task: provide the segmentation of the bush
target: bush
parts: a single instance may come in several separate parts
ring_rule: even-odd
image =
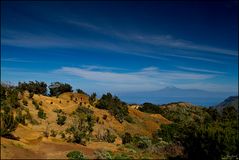
[[[0,136],[4,136],[9,134],[16,129],[18,124],[16,120],[15,120],[12,112],[2,112],[0,113],[1,127],[0,132]]]
[[[134,136],[132,140],[135,145],[139,148],[141,149],[145,149],[149,147],[152,143],[150,139],[148,137],[142,136]]]
[[[123,136],[122,138],[122,142],[123,144],[130,143],[132,141],[132,137],[130,133],[126,132]]]
[[[29,99],[32,99],[34,95],[34,93],[30,92],[29,95]]]
[[[151,103],[145,103],[142,105],[143,106],[139,108],[140,111],[150,113],[157,113],[155,114],[160,113],[160,109],[158,105],[155,105]]]
[[[30,81],[28,82],[30,83],[22,82],[24,83],[19,82],[18,85],[17,89],[18,88],[21,92],[22,91],[28,90],[30,94],[37,94],[41,94],[46,95],[47,89],[47,84],[45,82],[41,82],[35,81],[36,82]],[[34,96],[32,95],[31,95],[30,99],[31,98]]]
[[[116,138],[117,137],[113,134],[111,132],[109,129],[105,129],[107,130],[104,130],[104,134],[102,135],[97,135],[97,139],[100,140],[106,141],[106,142],[110,143],[114,143]]]
[[[127,155],[123,153],[123,154],[121,153],[115,154],[110,151],[106,151],[100,150],[101,151],[97,151],[93,154],[96,154],[97,158],[97,159],[101,159],[114,160],[130,159],[133,159],[127,156]]]
[[[26,115],[24,115],[23,116],[22,111],[19,111],[18,109],[17,114],[15,118],[16,122],[20,123],[24,125],[26,125],[25,119],[26,121]]]
[[[129,115],[125,117],[125,120],[129,123],[134,123],[134,122],[131,116],[130,117]]]
[[[39,108],[38,115],[38,117],[42,119],[46,119],[46,114],[43,109]]]
[[[74,143],[79,143],[85,145],[86,141],[87,140],[88,140],[93,130],[94,123],[95,123],[93,115],[93,111],[90,110],[90,109],[83,107],[79,107],[73,112],[72,117],[73,115],[73,125],[69,128],[66,131],[66,132],[71,134],[72,138],[68,141],[76,142]]]
[[[51,132],[50,136],[55,137],[56,137],[57,133],[55,130],[51,130]]]
[[[80,89],[76,89],[77,93],[84,94],[85,95],[89,95],[87,93]]]
[[[101,98],[96,105],[96,107],[101,109],[105,109],[109,110],[110,114],[111,113],[121,124],[125,118],[128,114],[128,108],[125,102],[123,102],[116,96],[113,97],[110,93],[105,94],[107,95],[104,94]]]
[[[58,113],[62,113],[63,112],[62,109],[54,109],[53,112]]]
[[[32,103],[38,111],[39,107],[40,109],[40,107],[36,101],[34,100],[32,100]]]
[[[49,87],[51,97],[52,96],[57,96],[65,92],[72,92],[72,86],[66,83],[65,84],[63,83],[57,82],[53,82]]]
[[[89,98],[89,102],[92,106],[96,100],[96,93],[92,93]]]
[[[11,106],[13,108],[19,108],[20,106],[20,102],[19,104],[18,97],[19,91],[17,89],[13,88],[14,89],[9,89],[8,92],[7,100],[10,107]]]
[[[178,124],[174,123],[170,124],[167,125],[163,124],[162,124],[156,134],[157,134],[157,136],[161,138],[165,141],[168,142],[172,142],[174,141],[177,136],[178,138],[180,133],[181,135],[180,131],[181,133],[183,128],[180,128],[180,126]]]
[[[67,117],[63,115],[59,115],[58,113],[57,118],[58,116],[57,123],[57,124],[62,126],[63,125],[64,125]]]
[[[71,159],[83,160],[86,158],[84,156],[81,152],[77,151],[72,151],[68,153],[67,156],[70,160]]]
[[[22,101],[23,105],[28,106],[28,102],[25,100]]]
[[[65,137],[65,133],[64,132],[60,132],[61,138],[64,139]]]

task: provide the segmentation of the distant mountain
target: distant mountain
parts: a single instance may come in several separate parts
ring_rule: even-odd
[[[228,92],[213,92],[197,89],[184,89],[173,87],[167,87],[160,90],[152,91],[139,92],[135,92],[121,93],[117,94],[120,98],[129,103],[140,103],[149,102],[157,104],[162,104],[179,101],[188,102],[189,102],[196,105],[209,106],[213,106],[217,104],[224,99],[229,96],[234,94],[236,93]]]
[[[235,107],[238,111],[238,96],[231,96],[229,97],[222,102],[215,106],[216,109],[221,112],[224,108],[231,106]]]

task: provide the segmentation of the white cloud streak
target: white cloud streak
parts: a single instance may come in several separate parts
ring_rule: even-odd
[[[157,68],[156,67],[152,67],[144,68],[136,72],[128,72],[120,73],[113,71],[101,71],[93,69],[88,69],[72,67],[62,67],[62,68],[55,71],[55,73],[58,73],[71,75],[88,80],[95,81],[97,84],[104,85],[111,88],[119,90],[145,90],[151,90],[160,89],[178,81],[182,80],[193,81],[204,80],[212,78],[216,76],[215,74],[206,74],[187,72],[165,71],[161,71]]]
[[[173,38],[171,35],[150,35],[134,33],[127,34],[125,33],[110,29],[106,29],[102,27],[96,26],[96,25],[84,22],[74,21],[72,20],[67,22],[71,23],[77,25],[77,26],[92,30],[104,34],[113,36],[119,38],[129,41],[142,42],[142,43],[151,44],[157,46],[164,46],[182,49],[189,50],[199,51],[216,53],[218,54],[222,54],[234,56],[238,56],[238,51],[226,49],[215,47],[195,44],[189,41],[178,39]]]
[[[216,74],[225,74],[225,72],[221,72],[212,70],[205,69],[195,68],[188,67],[178,66],[177,68],[188,71],[197,72],[211,73]]]

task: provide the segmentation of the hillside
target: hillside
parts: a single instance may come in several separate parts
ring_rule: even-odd
[[[12,133],[14,136],[19,138],[19,140],[15,140],[4,138],[2,138],[1,149],[1,158],[51,158],[64,159],[69,151],[76,150],[80,150],[83,154],[89,158],[97,158],[96,152],[104,151],[121,152],[127,152],[128,149],[122,146],[122,136],[125,132],[129,132],[132,136],[136,135],[152,137],[152,134],[159,129],[161,124],[170,124],[171,122],[159,114],[153,114],[145,113],[133,108],[129,108],[129,116],[132,117],[133,123],[125,121],[121,123],[114,118],[107,110],[97,108],[89,104],[88,96],[82,94],[69,92],[61,94],[57,97],[55,96],[51,97],[38,94],[34,94],[32,98],[29,98],[29,93],[25,91],[20,100],[23,114],[28,111],[35,123],[31,123],[30,120],[26,120],[26,125],[19,124],[16,129]],[[63,133],[67,136],[66,130],[75,122],[72,114],[79,106],[83,106],[93,111],[93,116],[98,119],[93,128],[91,139],[84,145],[67,142],[67,138],[62,138]],[[103,136],[108,129],[116,137],[115,141],[111,143],[99,140],[96,138],[102,135]],[[64,125],[57,125],[57,119],[59,110],[66,115],[66,121]],[[34,104],[38,104],[47,116],[44,120],[37,115],[39,111]],[[49,132],[49,136],[45,137],[45,132]],[[137,156],[134,152],[132,156]],[[27,101],[25,102],[25,106],[22,101]]]
[[[231,96],[229,97],[222,102],[215,106],[215,107],[219,112],[223,112],[222,111],[224,108],[232,106],[233,107],[237,110],[238,110],[238,96]]]

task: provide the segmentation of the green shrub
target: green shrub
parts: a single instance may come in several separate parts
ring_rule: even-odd
[[[19,91],[17,89],[13,88],[14,89],[9,89],[8,92],[7,100],[10,107],[11,106],[13,108],[19,108],[20,106],[20,102],[19,104],[18,97]]]
[[[30,92],[29,95],[29,99],[32,99],[34,95],[34,93]]]
[[[40,107],[37,102],[36,102],[33,98],[32,103],[38,111],[39,107],[40,109]]]
[[[132,142],[133,140],[133,142],[137,147],[141,149],[145,149],[149,147],[152,143],[150,139],[151,138],[149,138],[145,136],[134,136]]]
[[[65,133],[64,132],[60,132],[61,138],[64,139],[65,137]]]
[[[57,123],[59,125],[64,125],[67,118],[67,117],[63,115],[59,115],[58,113],[57,118],[58,116]]]
[[[15,120],[12,112],[7,112],[9,113],[4,112],[0,112],[0,121],[1,119],[0,123],[1,123],[0,135],[3,136],[10,134],[11,132],[15,130],[18,124],[16,120]]]
[[[18,109],[17,114],[15,118],[16,122],[20,123],[24,125],[26,125],[25,119],[26,121],[26,115],[24,115],[23,116],[22,111],[19,111]]]
[[[42,119],[46,119],[46,114],[43,109],[39,108],[38,115],[38,117]]]
[[[45,82],[41,82],[35,81],[36,82],[30,81],[28,82],[30,83],[22,82],[24,83],[19,82],[18,85],[17,89],[18,88],[21,92],[22,91],[28,90],[30,94],[31,93],[40,94],[46,95],[47,89],[47,84]],[[34,96],[32,95],[30,96],[29,94],[30,97],[28,98],[32,98]]]
[[[67,156],[68,158],[74,160],[74,159],[77,160],[84,160],[85,158],[83,154],[81,152],[77,151],[72,151],[68,153]]]
[[[123,136],[122,138],[122,142],[123,144],[130,143],[132,141],[132,137],[130,133],[126,132]]]
[[[96,100],[96,93],[92,93],[89,98],[89,102],[92,106]]]
[[[58,113],[62,113],[63,112],[62,109],[53,109],[53,112]]]
[[[125,154],[124,153],[120,153],[114,154],[113,152],[109,151],[99,150],[101,151],[95,151],[94,155],[95,154],[97,158],[97,159],[101,159],[114,160],[129,159],[133,159],[131,158]]]
[[[88,94],[82,90],[80,89],[76,89],[77,93],[83,94],[88,96]]]
[[[128,114],[128,108],[125,102],[123,102],[116,96],[113,97],[110,93],[105,94],[107,95],[104,94],[101,98],[96,105],[97,108],[109,110],[110,114],[111,113],[121,124],[125,118]]]
[[[105,135],[103,136],[103,140],[108,142],[109,143],[114,143],[116,138],[118,137],[111,133],[112,132],[108,129],[107,128]]]
[[[50,136],[55,137],[56,137],[57,133],[55,130],[51,130],[51,132]]]
[[[70,84],[64,83],[66,84],[58,82],[53,82],[49,87],[51,97],[52,96],[56,96],[61,94],[65,92],[72,92],[72,86]]]
[[[139,108],[140,111],[150,113],[160,113],[160,109],[159,106],[151,103],[145,103],[142,105],[143,106]]]
[[[95,121],[94,120],[93,113],[94,112],[89,109],[81,106],[82,107],[79,107],[74,111],[72,115],[73,119],[73,124],[71,127],[67,128],[66,132],[71,134],[71,138],[72,137],[69,141],[82,144],[84,145],[86,144],[86,140],[88,140],[91,135]]]
[[[132,117],[128,115],[128,116],[125,117],[125,120],[129,123],[134,123],[133,118]]]
[[[28,106],[28,101],[24,100],[22,100],[23,105]]]
[[[180,132],[182,132],[183,128],[180,128],[180,126],[178,124],[174,123],[170,124],[167,125],[163,124],[162,124],[156,134],[157,134],[157,136],[161,138],[165,141],[168,142],[172,142],[174,141],[177,136],[178,138],[180,133],[181,134]]]

